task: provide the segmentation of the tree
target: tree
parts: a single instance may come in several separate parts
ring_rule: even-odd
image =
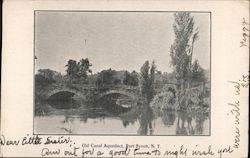
[[[137,74],[134,70],[132,73],[130,73],[127,71],[125,71],[124,76],[123,84],[130,86],[138,86],[138,79]]]
[[[198,28],[196,28],[196,32],[193,34],[192,38],[192,42],[190,43],[192,43],[190,51],[191,51],[190,56],[190,61],[189,59],[190,63],[189,61],[190,65],[189,64],[190,68],[189,66],[190,70],[192,65],[192,61],[193,53],[194,43],[198,40],[199,36],[198,37],[199,32]]]
[[[123,84],[128,85],[130,84],[130,75],[128,71],[125,71],[124,76]]]
[[[92,73],[92,70],[89,68],[93,65],[89,62],[89,59],[88,58],[84,59],[82,58],[78,63],[78,76],[81,78],[86,79],[88,74],[88,73]]]
[[[130,73],[131,77],[131,86],[138,86],[139,82],[138,75],[138,73],[134,71],[132,71],[131,75]]]
[[[149,69],[150,69],[149,65],[149,61],[146,61],[141,68],[141,72],[140,85],[141,94],[144,95],[146,95],[148,93],[149,89]]]
[[[109,85],[114,83],[114,76],[113,78],[114,74],[114,69],[113,71],[110,67],[110,69],[101,71],[98,76],[98,78],[96,83],[98,86],[105,85]]]
[[[187,12],[182,12],[174,14],[175,21],[173,25],[173,27],[175,35],[175,40],[170,49],[171,63],[174,67],[174,72],[176,73],[176,77],[178,82],[181,87],[181,89],[185,88],[185,80],[189,83],[190,75],[190,71],[193,53],[193,47],[194,43],[198,38],[198,30],[194,33],[193,34],[194,22],[194,18]]]
[[[35,76],[35,81],[36,87],[40,87],[41,85],[41,87],[46,86],[48,85],[56,82],[55,77],[58,73],[55,71],[48,69],[39,69],[37,74]]]
[[[146,61],[141,68],[140,86],[141,93],[145,98],[148,105],[149,103],[152,99],[154,95],[154,84],[155,74],[156,66],[154,62],[153,61],[150,68],[149,61]]]
[[[195,60],[193,65],[192,63],[191,75],[192,81],[197,84],[201,83],[202,81],[202,83],[206,82],[205,72],[203,68],[199,65],[198,60]]]
[[[53,79],[57,82],[62,82],[60,83],[65,82],[66,78],[65,80],[65,75],[64,77],[61,73],[57,72],[56,73],[53,77]]]
[[[149,95],[150,97],[149,96],[150,100],[153,98],[154,92],[154,88],[155,76],[156,66],[154,60],[151,65],[150,73],[150,77],[149,81],[150,89],[151,90]]]
[[[78,74],[79,69],[78,68],[77,62],[74,60],[70,59],[67,63],[66,68],[67,66],[67,71],[66,69],[67,75],[71,78],[76,78]]]
[[[66,66],[67,68],[66,73],[67,71],[67,76],[68,76],[72,79],[82,79],[86,80],[88,74],[92,72],[90,68],[92,65],[89,61],[89,60],[87,57],[86,59],[82,58],[79,62],[75,62],[77,61],[71,59],[68,61]]]
[[[53,78],[54,73],[55,75],[55,71],[48,69],[39,69],[38,71],[38,75],[39,74],[43,76],[45,77],[43,78],[50,79],[52,80]]]

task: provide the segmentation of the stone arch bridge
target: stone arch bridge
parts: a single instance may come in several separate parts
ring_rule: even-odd
[[[39,91],[39,95],[43,100],[47,100],[53,96],[59,93],[63,92],[72,93],[72,95],[76,95],[76,96],[81,98],[81,99],[85,100],[87,95],[91,95],[97,100],[104,97],[108,95],[114,94],[118,94],[123,95],[128,97],[132,100],[137,100],[139,97],[139,88],[134,86],[127,86],[123,85],[115,86],[108,86],[100,87],[88,85],[80,84],[53,84]]]

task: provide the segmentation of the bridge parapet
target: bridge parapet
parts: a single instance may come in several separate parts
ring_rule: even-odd
[[[95,96],[99,96],[103,94],[114,93],[118,93],[125,94],[129,96],[133,96],[138,95],[139,91],[139,87],[122,85],[102,86],[97,86],[85,84],[79,84],[61,83],[55,83],[43,88],[44,89],[39,90],[39,93],[42,98],[47,99],[51,97],[53,95],[60,92],[64,92],[62,91],[73,93],[81,97],[82,98],[90,93]]]

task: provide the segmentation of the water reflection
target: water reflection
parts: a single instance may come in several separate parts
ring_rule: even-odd
[[[196,129],[195,133],[198,134],[202,134],[204,133],[204,129],[203,127],[204,123],[208,117],[208,113],[206,108],[201,108],[200,106],[200,108],[197,112],[195,116],[195,123],[196,125],[195,129]]]
[[[177,135],[181,135],[194,134],[194,131],[192,123],[193,115],[192,117],[192,112],[191,112],[187,110],[181,110],[177,112],[178,118],[176,129],[176,133]]]
[[[176,118],[176,112],[172,110],[164,110],[164,112],[165,114],[161,117],[163,122],[165,126],[173,126]]]
[[[108,101],[104,103],[102,102],[103,105],[90,105],[76,100],[70,102],[67,106],[71,108],[56,108],[62,104],[67,104],[66,102],[62,103],[57,102],[55,105],[50,105],[54,102],[39,103],[43,105],[43,109],[40,108],[41,116],[35,118],[35,128],[40,133],[52,133],[55,131],[59,133],[93,134],[97,133],[108,134],[128,134],[151,135],[197,135],[208,134],[209,123],[208,118],[207,109],[198,105],[196,109],[180,109],[176,110],[172,109],[162,109],[160,113],[155,112],[153,108],[148,105],[140,105],[129,108],[126,108],[119,106],[113,102]],[[49,109],[46,111],[42,111],[45,109]]]
[[[134,125],[134,124],[138,119],[140,115],[140,110],[136,107],[134,108],[133,108],[127,112],[125,113],[123,113],[119,115],[123,125],[124,128],[125,126],[125,128],[130,125]]]
[[[77,101],[73,99],[69,99],[67,100],[58,102],[57,100],[49,100],[48,103],[50,105],[54,108],[59,109],[73,109],[77,108],[81,106],[81,102],[79,101]]]
[[[153,122],[153,111],[151,107],[148,106],[150,105],[146,105],[145,108],[142,109],[141,114],[139,119],[140,125],[140,126],[138,130],[138,134],[143,135],[152,135],[153,133],[152,120]]]

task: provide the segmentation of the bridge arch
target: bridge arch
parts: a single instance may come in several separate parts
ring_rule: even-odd
[[[105,96],[112,94],[119,94],[124,95],[132,99],[133,100],[137,100],[138,99],[138,95],[134,93],[129,92],[124,90],[111,90],[107,91],[98,95],[96,98],[98,100],[104,97]]]
[[[66,92],[71,93],[75,95],[76,95],[81,98],[85,98],[83,94],[81,94],[83,93],[75,89],[64,87],[65,88],[55,89],[46,94],[45,99],[48,99],[54,95],[56,95],[58,93]]]

